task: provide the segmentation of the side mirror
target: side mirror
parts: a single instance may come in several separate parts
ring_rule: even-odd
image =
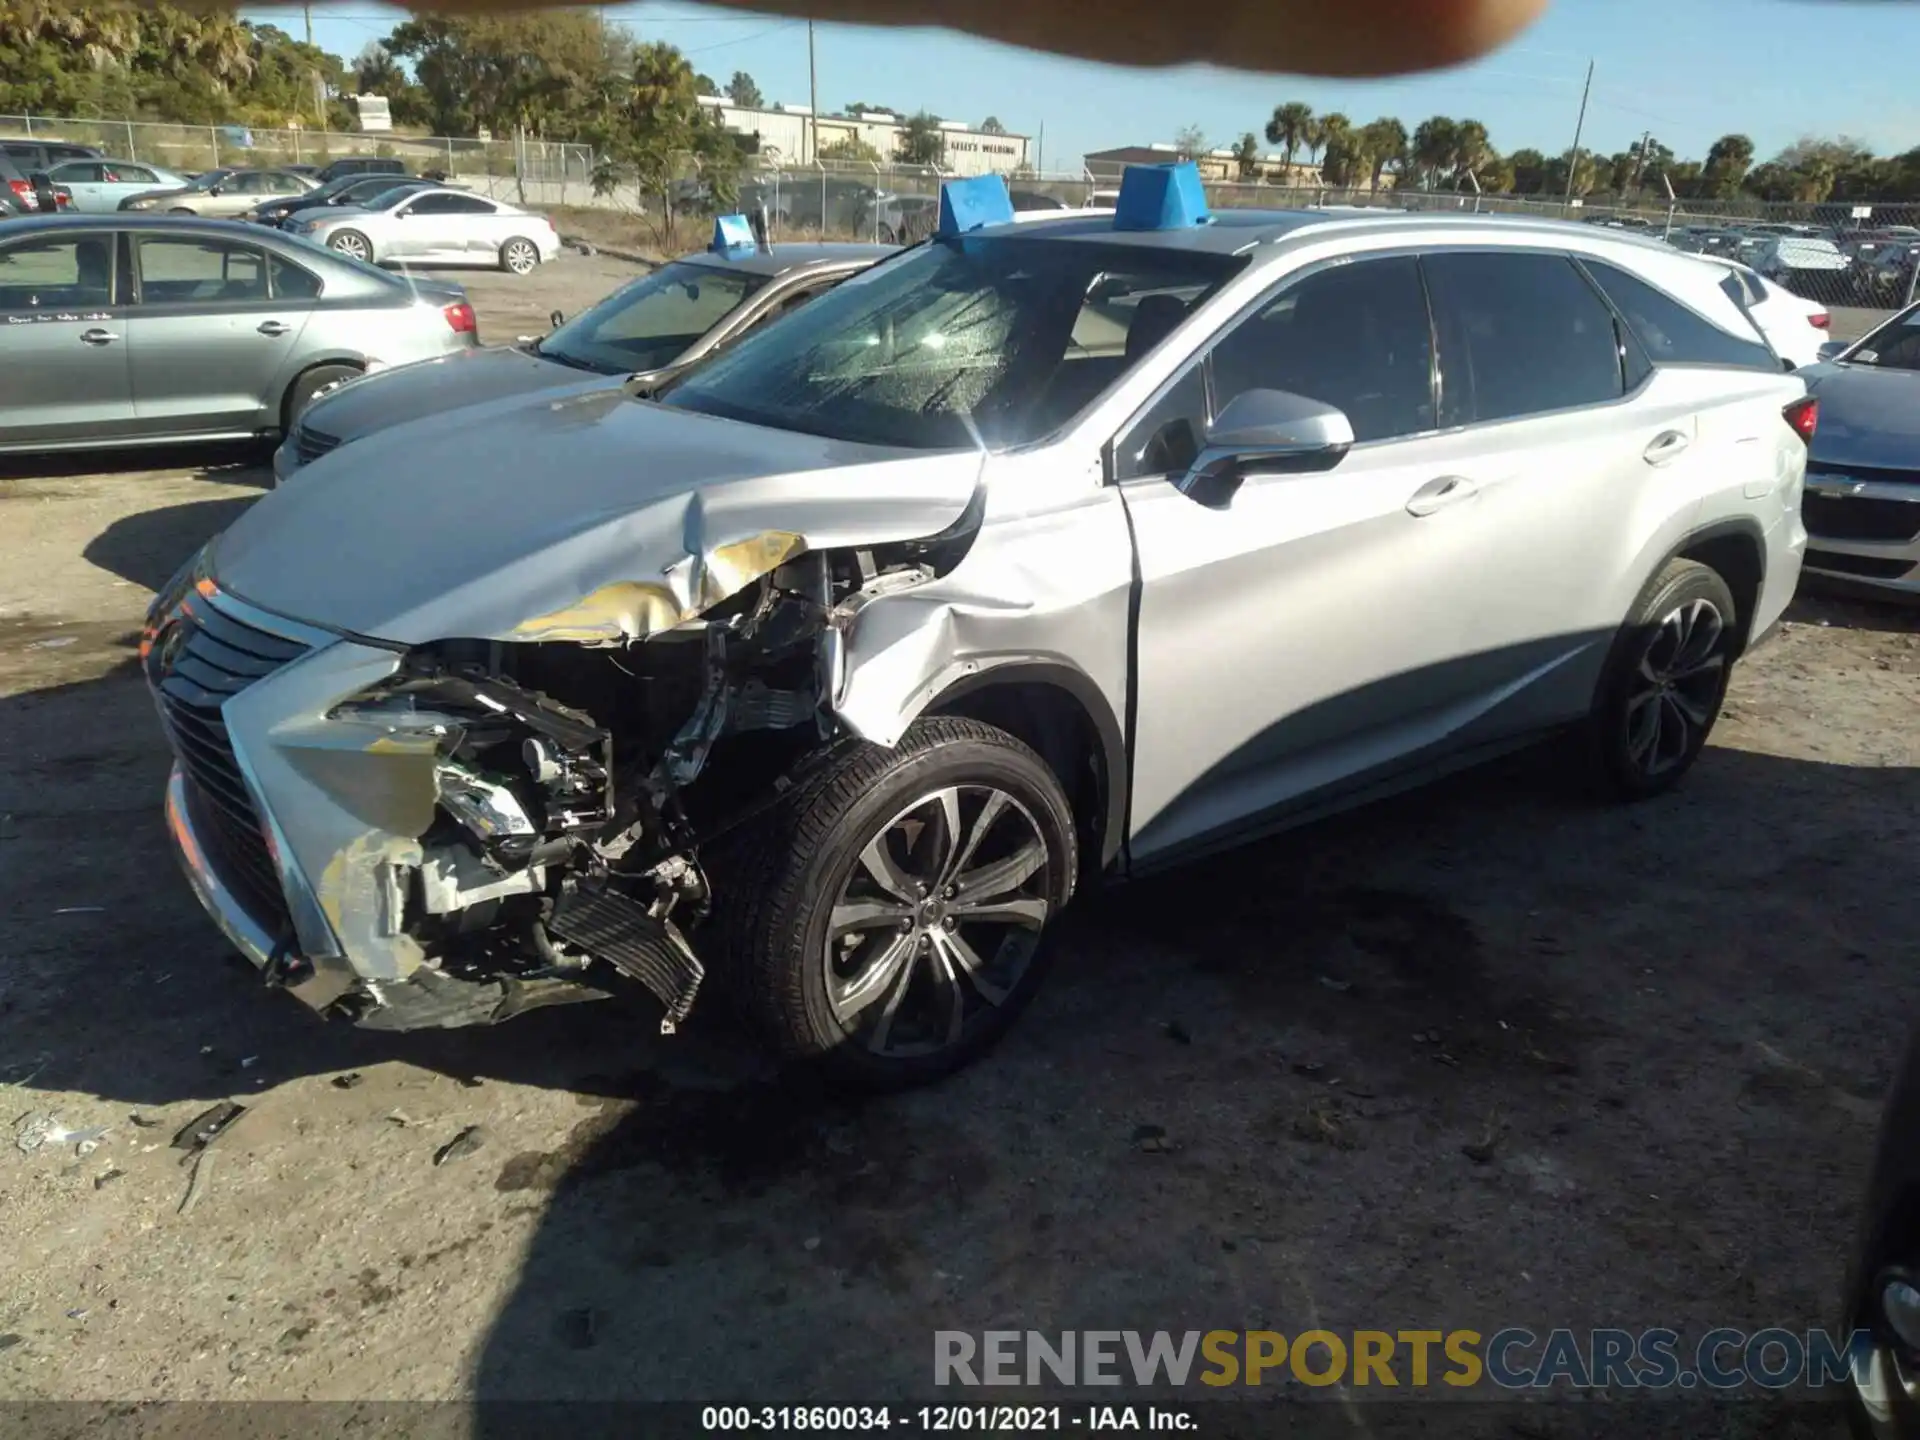
[[[223,193],[224,187],[218,183],[209,188],[208,192],[210,196],[219,196]]]
[[[1311,473],[1330,469],[1337,465],[1355,442],[1350,419],[1337,407],[1291,392],[1254,388],[1230,400],[1206,432],[1203,449],[1178,484],[1182,492],[1210,508],[1225,505],[1249,475]]]
[[[564,312],[556,308],[548,316],[550,327],[556,330],[562,326],[565,320]]]
[[[1849,342],[1834,340],[1822,343],[1818,348],[1817,355],[1819,361],[1823,362],[1830,361],[1836,358],[1849,347]]]

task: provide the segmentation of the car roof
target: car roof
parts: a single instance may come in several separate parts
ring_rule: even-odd
[[[1209,224],[1165,230],[1116,230],[1110,214],[1030,212],[1016,221],[975,232],[982,236],[1015,235],[1043,240],[1094,241],[1212,254],[1240,254],[1262,245],[1315,229],[1350,234],[1424,230],[1453,226],[1538,235],[1545,244],[1578,237],[1582,244],[1591,244],[1600,228],[1612,243],[1670,250],[1656,235],[1637,228],[1595,227],[1584,223],[1520,215],[1397,210],[1378,207],[1335,209],[1266,210],[1227,208],[1213,211]]]
[[[35,231],[116,229],[169,231],[216,235],[258,243],[294,243],[270,227],[239,221],[133,211],[47,215],[35,214],[6,218],[0,225],[0,238]]]
[[[677,257],[683,261],[739,270],[754,274],[772,276],[807,268],[824,268],[852,263],[872,263],[897,252],[899,247],[872,243],[820,242],[786,244],[776,242],[768,248],[722,254],[706,251]]]

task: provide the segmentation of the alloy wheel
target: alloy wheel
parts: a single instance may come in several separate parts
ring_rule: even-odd
[[[511,272],[520,275],[528,274],[538,262],[537,253],[529,242],[519,241],[508,245],[506,257],[507,266]]]
[[[1018,799],[995,786],[962,784],[929,793],[895,814],[863,848],[830,913],[823,952],[828,1003],[836,1020],[856,1042],[877,1055],[896,1058],[938,1053],[958,1044],[974,1018],[1005,1004],[1030,966],[1051,909],[1048,846],[1032,814]]]
[[[336,237],[331,243],[331,248],[354,259],[364,261],[369,259],[370,250],[368,244],[356,234],[346,234]]]
[[[1625,712],[1628,759],[1650,779],[1685,763],[1698,747],[1715,718],[1726,676],[1725,621],[1718,608],[1706,599],[1691,599],[1667,614],[1655,626],[1634,673]]]

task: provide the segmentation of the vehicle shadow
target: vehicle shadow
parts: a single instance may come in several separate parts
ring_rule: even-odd
[[[573,1091],[583,1114],[545,1148],[483,1159],[501,1207],[539,1206],[540,1220],[471,1373],[480,1400],[930,1397],[933,1329],[1400,1325],[1407,1307],[1460,1306],[1457,1277],[1472,1275],[1475,1309],[1435,1320],[1608,1325],[1624,1314],[1822,1315],[1806,1256],[1831,1240],[1837,1268],[1875,1094],[1892,1060],[1920,898],[1880,861],[1911,846],[1920,770],[1852,768],[1716,747],[1679,793],[1636,808],[1595,808],[1563,780],[1559,751],[1535,753],[1088,901],[1063,929],[1056,973],[1028,1016],[989,1061],[921,1093],[860,1101],[772,1067],[710,1008],[684,1036],[660,1039],[653,1009],[611,1002],[538,1012],[494,1030],[384,1036],[319,1022],[234,964],[174,871],[156,802],[168,762],[132,654],[121,652],[102,675],[0,701],[0,895],[9,964],[0,982],[0,1078],[141,1107],[218,1099],[398,1060],[452,1077]],[[1566,1287],[1549,1306],[1513,1266],[1515,1236],[1558,1225]],[[1727,1234],[1771,1276],[1731,1265]]]
[[[1843,582],[1832,582],[1816,577],[1807,577],[1784,618],[1791,623],[1845,628],[1854,630],[1894,634],[1920,634],[1920,604],[1875,595],[1864,589],[1851,589]]]
[[[156,592],[204,542],[232,524],[258,497],[239,495],[137,512],[114,520],[85,545],[82,555],[90,564]]]
[[[237,441],[229,442],[195,442],[105,450],[61,451],[0,457],[0,482],[80,477],[131,472],[184,471],[212,481],[259,488],[270,483],[272,447],[265,441]]]

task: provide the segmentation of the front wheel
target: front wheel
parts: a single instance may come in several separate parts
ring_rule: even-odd
[[[1612,652],[1590,724],[1602,777],[1620,799],[1645,799],[1671,790],[1694,764],[1720,712],[1727,687],[1737,632],[1737,609],[1724,579],[1710,567],[1687,559],[1671,561],[1642,594]]]
[[[501,248],[499,260],[502,269],[516,275],[527,275],[540,263],[539,251],[531,241],[519,236],[507,241]]]
[[[1072,809],[1048,764],[1010,734],[969,719],[938,717],[917,722],[895,748],[855,745],[767,814],[715,863],[715,889],[727,926],[723,941],[734,998],[749,1020],[787,1056],[813,1061],[868,1088],[894,1089],[935,1079],[976,1058],[1004,1034],[1040,984],[1053,924],[1072,896],[1078,860]]]
[[[327,242],[329,248],[351,259],[370,263],[372,256],[372,246],[367,237],[356,230],[346,229],[335,233]]]

